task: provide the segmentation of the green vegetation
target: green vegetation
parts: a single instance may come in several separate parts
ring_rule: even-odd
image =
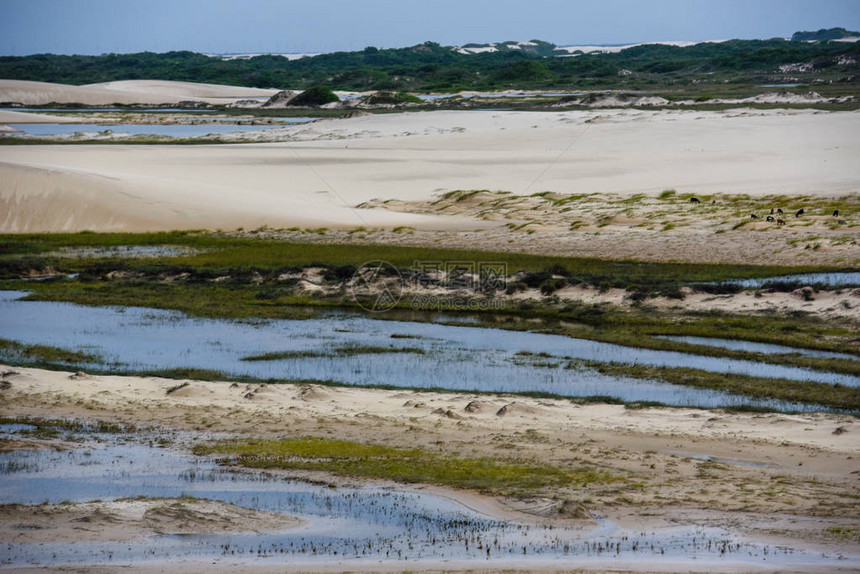
[[[315,107],[330,103],[339,101],[339,97],[333,93],[331,89],[322,85],[312,87],[301,93],[289,101],[287,105],[292,106]]]
[[[638,90],[687,87],[707,97],[716,90],[723,93],[735,86],[784,81],[778,66],[804,63],[809,68],[790,72],[795,82],[808,83],[821,79],[824,88],[831,79],[838,86],[856,86],[859,45],[831,42],[814,43],[773,40],[738,40],[681,47],[662,45],[643,45],[612,54],[585,54],[567,58],[550,43],[540,42],[528,49],[506,49],[508,44],[498,46],[498,51],[471,55],[431,42],[400,49],[367,48],[361,51],[332,53],[290,61],[280,56],[264,55],[242,60],[225,60],[187,51],[160,53],[109,54],[98,56],[68,56],[43,54],[20,57],[0,57],[0,78],[79,84],[135,79],[160,79],[272,88],[306,89],[323,84],[342,90],[425,91],[489,90],[515,88],[526,89],[617,89]]]
[[[850,412],[860,412],[860,388],[799,381],[734,374],[715,373],[691,368],[661,367],[615,363],[603,363],[592,361],[573,360],[568,363],[567,368],[574,369],[588,368],[604,374],[662,381],[680,385],[714,390],[762,399],[769,399],[825,406]]]
[[[794,42],[813,42],[833,40],[849,37],[860,37],[860,32],[847,30],[841,27],[835,27],[837,28],[821,29],[814,31],[799,31],[794,33],[790,39]]]
[[[414,347],[390,347],[359,345],[345,345],[328,350],[320,350],[288,351],[267,353],[255,356],[244,357],[240,360],[247,361],[266,361],[311,358],[351,356],[365,354],[387,354],[391,353],[400,354],[425,354],[425,349]]]
[[[416,448],[406,449],[339,440],[307,437],[270,440],[228,441],[207,445],[197,445],[194,449],[195,454],[228,456],[236,464],[253,468],[323,471],[341,476],[389,480],[404,483],[434,484],[481,491],[497,495],[532,495],[541,489],[553,487],[574,487],[598,483],[607,483],[620,479],[605,471],[588,468],[567,468],[521,462],[517,463],[486,459],[465,458],[436,453]]]
[[[792,353],[769,355],[666,340],[661,335],[731,338],[856,355],[856,325],[849,320],[825,319],[803,313],[737,314],[649,308],[648,299],[657,295],[684,297],[679,287],[688,283],[825,270],[812,267],[797,268],[634,262],[378,245],[311,244],[187,232],[183,233],[9,235],[0,237],[0,288],[28,289],[32,300],[65,301],[88,305],[130,305],[180,310],[193,315],[233,319],[260,318],[302,319],[314,317],[320,308],[357,308],[344,287],[361,263],[379,258],[399,265],[408,277],[414,261],[504,261],[518,280],[508,285],[509,290],[539,289],[547,297],[533,300],[511,300],[491,311],[468,311],[477,325],[515,330],[526,329],[624,345],[794,366],[860,376],[860,362],[848,359],[815,358]],[[661,380],[763,397],[819,404],[841,409],[858,409],[855,390],[758,380],[677,370],[654,371],[637,366],[636,371]],[[89,354],[7,342],[0,346],[0,353],[9,364],[62,365],[103,362]],[[551,294],[558,288],[583,283],[602,288],[619,287],[628,289],[630,305],[592,304],[559,300]],[[355,345],[318,351],[270,353],[245,360],[269,360],[388,352],[420,353],[423,349]],[[107,257],[95,257],[93,250],[130,245],[180,246],[193,252],[178,257],[123,258],[106,250]],[[308,295],[296,287],[296,273],[308,267],[318,268],[327,293]],[[378,317],[391,320],[434,320],[434,314],[412,311],[410,296],[405,296],[396,308]],[[224,374],[196,369],[179,369],[158,375],[181,379],[225,379]],[[17,279],[34,271],[76,272],[80,275],[26,283]],[[735,293],[738,288],[717,284],[696,287],[715,293]],[[499,298],[502,293],[476,293],[476,297]],[[780,290],[796,289],[796,284],[777,285]],[[75,257],[75,248],[87,248]]]
[[[79,351],[71,351],[55,347],[43,345],[31,345],[5,339],[0,339],[0,360],[21,365],[49,363],[53,364],[76,365],[100,363],[105,362],[102,358],[96,355]]]
[[[88,419],[84,420],[70,419],[47,419],[31,417],[20,417],[0,416],[0,425],[13,424],[26,425],[35,427],[34,429],[19,433],[24,435],[36,438],[54,438],[62,431],[81,433],[93,433],[118,434],[136,431],[135,425],[116,423],[108,421]]]
[[[607,282],[610,288],[648,288],[655,291],[667,286],[802,273],[844,270],[838,267],[677,263],[665,263],[573,257],[550,256],[427,247],[410,247],[374,244],[363,245],[307,243],[249,238],[236,238],[201,232],[142,233],[101,233],[83,232],[74,234],[42,234],[0,235],[0,279],[16,278],[29,266],[49,266],[66,271],[86,273],[85,279],[92,280],[111,271],[136,271],[145,275],[176,272],[200,273],[191,280],[204,281],[213,277],[212,273],[236,273],[239,280],[254,271],[267,275],[312,266],[329,267],[351,277],[353,271],[341,268],[348,266],[356,267],[370,260],[384,260],[405,271],[411,269],[415,261],[489,261],[506,263],[508,272],[549,272],[567,277],[570,284],[584,283],[598,285]],[[191,247],[201,251],[194,255],[133,260],[118,257],[110,259],[60,258],[51,253],[62,248],[124,246],[128,245],[171,245]]]
[[[381,92],[376,92],[367,97],[366,103],[372,105],[388,104],[393,105],[408,103],[417,104],[424,103],[421,99],[405,91],[397,92],[379,91]]]

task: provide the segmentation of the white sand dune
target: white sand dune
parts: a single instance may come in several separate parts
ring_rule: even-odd
[[[109,90],[113,92],[125,92],[141,94],[157,94],[161,96],[168,95],[185,99],[210,98],[242,98],[269,97],[280,91],[275,89],[262,89],[246,87],[175,81],[151,80],[127,80],[102,83],[90,84],[81,87]]]
[[[81,118],[50,114],[32,113],[4,110],[0,110],[0,124],[33,123],[71,123],[80,122]]]
[[[51,103],[68,104],[75,103],[87,105],[132,104],[154,104],[175,103],[185,100],[193,100],[214,103],[223,103],[225,98],[234,99],[261,97],[273,95],[278,90],[267,90],[182,82],[158,81],[125,81],[79,86],[42,82],[0,79],[0,102],[15,102],[27,105],[43,105]]]
[[[135,145],[13,146],[0,148],[0,232],[162,229],[313,226],[338,227],[409,225],[422,228],[463,229],[464,220],[348,208],[374,198],[428,200],[441,191],[457,189],[498,189],[526,195],[547,190],[563,193],[657,193],[666,188],[695,193],[802,194],[836,195],[860,190],[860,112],[777,112],[735,111],[728,113],[679,111],[657,112],[618,110],[610,112],[431,112],[368,116],[283,128],[284,143],[199,146]],[[490,226],[486,221],[471,224],[471,228]]]
[[[366,226],[390,227],[405,224],[418,228],[474,229],[477,224],[464,219],[405,214],[384,211],[354,210],[337,197],[319,199],[281,192],[274,188],[256,189],[212,182],[190,181],[172,177],[130,176],[121,172],[100,171],[34,164],[10,164],[0,161],[0,214],[0,230],[11,232],[79,231],[83,230],[122,231],[189,229],[223,229],[296,226],[309,228],[326,227],[351,228]]]

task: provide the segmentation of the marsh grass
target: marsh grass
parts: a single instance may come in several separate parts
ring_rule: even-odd
[[[81,271],[99,265],[104,269],[112,263],[128,270],[184,269],[218,271],[242,270],[279,271],[313,266],[332,267],[350,265],[358,266],[372,260],[384,260],[404,271],[410,270],[416,261],[445,261],[506,262],[509,274],[519,271],[537,272],[552,268],[559,269],[578,282],[598,283],[607,279],[614,287],[648,286],[721,281],[792,274],[843,270],[837,267],[677,263],[664,263],[572,257],[548,256],[474,250],[464,250],[372,244],[363,245],[306,243],[259,238],[237,238],[208,233],[192,231],[136,234],[122,233],[30,234],[0,236],[0,277],[11,277],[5,270],[21,257],[29,257],[32,264],[51,264],[67,271]],[[46,254],[64,247],[97,247],[127,245],[166,245],[191,247],[199,252],[192,255],[141,259],[136,260],[127,258],[62,260],[49,258]]]
[[[96,364],[105,362],[103,358],[95,354],[78,351],[73,351],[45,345],[32,345],[6,339],[0,339],[0,357],[4,362],[13,363],[21,365],[49,363],[70,365]]]
[[[254,468],[322,471],[341,476],[387,480],[403,483],[433,484],[480,491],[498,495],[509,495],[533,493],[545,488],[572,487],[613,482],[621,479],[605,471],[589,468],[568,468],[521,462],[505,462],[491,459],[455,457],[416,448],[407,449],[325,438],[302,437],[282,439],[221,442],[209,445],[197,445],[194,449],[195,454],[225,456],[238,465]]]
[[[731,373],[716,373],[684,367],[664,367],[615,363],[604,363],[593,361],[573,360],[568,363],[567,368],[572,369],[588,368],[603,374],[662,381],[685,386],[708,389],[757,398],[826,406],[855,413],[860,411],[860,388],[820,383],[796,381],[774,378],[756,377]]]
[[[36,428],[29,432],[31,437],[35,434],[56,436],[52,431],[89,432],[111,434],[118,434],[136,431],[135,425],[90,419],[85,420],[69,419],[49,419],[34,417],[0,416],[0,425],[15,424],[32,426]]]
[[[426,350],[416,347],[406,347],[359,345],[345,345],[327,350],[300,350],[275,352],[241,358],[242,361],[267,361],[312,358],[344,357],[367,354],[425,354]]]

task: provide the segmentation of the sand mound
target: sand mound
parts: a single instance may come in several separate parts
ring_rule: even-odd
[[[540,411],[538,408],[520,403],[512,402],[500,408],[496,413],[496,415],[502,417],[512,415],[537,415]]]
[[[301,385],[295,397],[300,400],[309,402],[326,400],[331,397],[331,392],[323,387],[316,385]]]
[[[90,84],[81,87],[92,89],[102,89],[117,92],[140,94],[154,94],[160,97],[169,96],[182,99],[217,98],[246,98],[269,97],[275,94],[277,90],[213,84],[157,80],[127,80],[102,83]]]
[[[30,506],[24,505],[5,505],[0,508],[0,535],[4,540],[32,543],[95,541],[124,541],[139,540],[155,534],[184,535],[277,531],[298,527],[303,521],[287,515],[252,510],[216,501],[183,498],[179,499],[151,499]]]
[[[214,393],[212,389],[201,383],[190,382],[183,386],[169,393],[169,397],[190,398],[204,398],[213,395]]]
[[[116,104],[156,104],[175,103],[186,100],[202,101],[209,103],[224,103],[223,99],[238,99],[252,97],[269,97],[277,91],[194,83],[144,80],[113,82],[80,86],[42,82],[37,82],[18,80],[0,80],[0,102],[13,102],[28,105],[44,105],[52,103],[65,104],[78,104],[100,106]]]

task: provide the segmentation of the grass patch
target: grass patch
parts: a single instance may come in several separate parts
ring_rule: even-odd
[[[6,339],[0,339],[0,357],[5,362],[19,364],[37,364],[48,363],[70,365],[103,363],[104,359],[98,355],[77,351],[73,351],[45,345],[32,345]]]
[[[267,353],[260,355],[244,357],[240,360],[247,361],[269,361],[308,358],[341,357],[366,354],[381,354],[394,353],[417,354],[425,354],[426,350],[415,347],[391,347],[375,346],[353,345],[345,345],[345,346],[334,348],[330,350],[307,350],[287,351]]]
[[[481,491],[497,495],[524,494],[551,487],[573,487],[596,483],[608,483],[619,479],[605,471],[592,469],[571,469],[545,465],[503,462],[497,460],[454,457],[415,448],[407,449],[331,439],[303,437],[271,440],[228,441],[207,445],[197,445],[194,449],[195,454],[226,456],[234,463],[253,468],[323,471],[341,476],[389,480],[404,483],[434,484]]]
[[[572,369],[587,368],[592,369],[602,374],[663,381],[686,386],[709,389],[756,398],[825,406],[850,412],[860,412],[860,388],[848,387],[828,384],[734,374],[715,373],[691,368],[665,367],[574,360],[567,365]]]

